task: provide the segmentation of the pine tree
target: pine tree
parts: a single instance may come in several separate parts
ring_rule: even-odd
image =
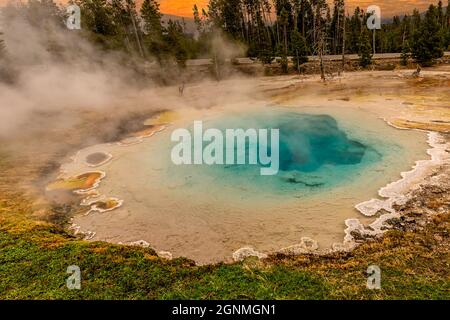
[[[282,8],[280,12],[279,20],[281,25],[282,30],[282,34],[283,40],[282,45],[279,46],[279,50],[278,51],[281,57],[280,62],[280,64],[282,68],[283,73],[288,73],[288,31],[289,15],[288,11],[284,8]]]
[[[304,38],[301,33],[297,31],[293,31],[291,35],[291,41],[292,51],[294,55],[294,59],[293,60],[295,69],[299,71],[300,73],[300,66],[308,61],[308,54],[306,42],[305,36]]]
[[[222,26],[224,31],[234,39],[242,39],[243,35],[241,18],[242,18],[241,4],[241,0],[222,0],[221,3]]]
[[[445,16],[445,22],[444,31],[445,29],[444,38],[444,49],[446,50],[450,50],[450,0],[448,0]]]
[[[361,67],[366,68],[370,65],[372,64],[372,56],[371,39],[370,35],[367,29],[363,28],[359,38],[358,45],[358,54],[360,58],[359,62]]]
[[[188,58],[188,54],[185,43],[184,38],[183,29],[179,22],[174,22],[170,20],[168,24],[167,33],[167,42],[169,47],[172,52],[172,54],[175,58],[179,67],[184,68],[186,67],[186,62]]]
[[[263,42],[260,47],[258,51],[258,59],[264,64],[271,64],[275,58],[274,50],[273,49],[270,43],[266,42]]]
[[[167,48],[165,48],[162,37],[163,37],[163,34],[161,22],[161,16],[159,8],[159,3],[154,0],[144,0],[141,7],[140,12],[140,16],[142,21],[143,37],[143,42],[147,52],[148,52],[157,58],[158,61],[161,62],[165,53],[167,53]]]
[[[199,34],[202,34],[204,31],[204,23],[202,18],[200,15],[199,10],[197,4],[194,4],[193,8],[193,12],[194,22],[196,26],[196,28]]]
[[[349,19],[348,24],[347,22],[348,27],[347,29],[349,33],[348,37],[347,35],[348,43],[347,47],[351,53],[358,53],[359,51],[359,44],[361,32],[362,24],[362,13],[361,8],[357,7],[354,12],[353,16]]]
[[[113,8],[109,6],[106,0],[75,0],[76,4],[81,7],[81,14],[82,18],[83,28],[88,30],[97,35],[103,38],[111,37],[118,34],[117,25],[114,20],[113,12]]]
[[[437,8],[431,4],[420,26],[415,32],[413,36],[413,41],[411,45],[412,56],[417,62],[423,66],[427,66],[431,65],[439,58],[443,56],[443,50],[442,46],[443,42],[441,30],[438,19]]]
[[[343,34],[344,30],[345,8],[345,4],[344,0],[334,0],[333,16],[331,20],[329,37],[331,38],[332,50],[334,55],[338,54],[338,53],[342,52]]]
[[[437,8],[437,12],[436,13],[438,22],[442,29],[445,25],[445,16],[443,6],[443,4],[441,0],[438,3]]]
[[[144,0],[140,11],[141,17],[143,24],[143,28],[146,34],[154,38],[160,38],[162,33],[161,20],[161,16],[159,8],[159,3],[154,0]]]
[[[410,53],[410,49],[409,42],[406,40],[405,40],[402,47],[401,58],[401,65],[406,66],[407,66],[408,62],[409,59],[411,54]]]
[[[136,49],[131,45],[132,41],[128,27],[129,25],[129,16],[126,11],[124,6],[120,0],[112,0],[110,4],[105,0],[75,0],[75,2],[81,9],[82,25],[82,29],[89,39],[107,50],[124,49],[129,52],[134,52]]]
[[[449,29],[450,27],[450,0],[448,0],[446,11],[446,28]]]
[[[125,6],[128,13],[131,21],[132,33],[134,36],[138,50],[139,53],[142,58],[146,57],[145,56],[144,48],[142,44],[142,34],[141,36],[142,31],[140,27],[140,22],[137,11],[136,10],[136,5],[135,0],[125,0],[126,6]]]

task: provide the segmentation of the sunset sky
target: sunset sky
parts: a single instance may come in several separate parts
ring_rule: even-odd
[[[356,6],[366,9],[370,5],[379,5],[382,9],[382,13],[385,17],[389,17],[395,14],[411,13],[414,8],[417,8],[422,11],[427,8],[431,3],[436,4],[439,0],[346,0],[348,7],[348,11],[351,13]],[[161,5],[161,11],[164,13],[177,15],[181,16],[192,17],[192,9],[194,4],[198,4],[199,8],[205,7],[209,0],[159,0]],[[0,0],[0,5],[10,1],[8,0]],[[68,0],[55,0],[58,2],[64,3]],[[447,4],[447,0],[443,0],[445,6]],[[137,2],[141,2],[143,0],[137,0]],[[22,2],[26,2],[26,0],[21,0]],[[327,0],[331,2],[333,0]]]
[[[348,8],[350,13],[357,5],[365,9],[370,5],[379,5],[384,13],[384,15],[390,16],[394,14],[398,14],[411,12],[415,8],[422,10],[426,9],[429,5],[438,3],[438,0],[347,0]],[[162,12],[170,14],[186,16],[191,17],[193,5],[196,4],[200,7],[205,7],[209,0],[160,0]],[[445,6],[448,0],[443,0]]]

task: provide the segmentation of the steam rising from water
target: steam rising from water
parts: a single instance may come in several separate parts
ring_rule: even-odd
[[[55,125],[70,127],[83,112],[96,111],[122,112],[136,110],[157,110],[177,108],[187,105],[194,107],[210,106],[224,97],[225,93],[230,100],[235,96],[247,95],[248,87],[228,86],[226,91],[222,88],[212,95],[204,95],[201,100],[195,98],[188,101],[180,96],[177,88],[161,88],[159,81],[170,82],[178,86],[183,82],[187,75],[174,69],[166,68],[162,71],[156,64],[117,52],[107,52],[99,50],[86,40],[79,31],[67,30],[51,19],[47,13],[34,13],[35,22],[25,18],[22,11],[9,7],[2,10],[4,17],[3,36],[7,49],[7,56],[0,59],[0,137],[10,137],[19,132],[33,128],[32,122],[39,116],[46,118],[47,113],[58,114],[58,123],[41,123],[39,128],[50,128]],[[218,41],[219,50],[228,52],[231,50],[225,41]],[[235,94],[230,94],[229,90],[234,91],[239,88]]]

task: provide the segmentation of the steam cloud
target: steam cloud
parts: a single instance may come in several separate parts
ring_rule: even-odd
[[[185,106],[196,107],[206,107],[222,100],[225,95],[230,99],[230,91],[238,91],[236,95],[246,94],[246,90],[240,85],[228,85],[227,91],[219,87],[217,94],[194,94],[191,99],[180,97],[177,89],[162,86],[150,76],[142,74],[139,70],[145,69],[150,70],[149,74],[161,72],[153,63],[141,61],[134,63],[124,53],[100,51],[80,35],[79,31],[66,30],[43,14],[39,17],[38,21],[31,21],[10,8],[7,12],[4,8],[5,18],[3,24],[0,28],[6,45],[6,56],[0,59],[0,137],[10,137],[20,131],[33,129],[33,117],[51,112],[59,114],[58,123],[49,123],[48,127],[74,124],[74,114],[91,111],[126,112],[139,109],[167,109]],[[230,56],[236,53],[236,48],[227,44],[225,40],[216,40],[217,50]],[[171,73],[164,69],[164,74],[170,76],[173,84],[184,82],[187,76],[175,70]]]

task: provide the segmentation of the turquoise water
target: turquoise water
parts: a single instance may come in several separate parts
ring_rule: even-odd
[[[246,164],[242,165],[206,165],[184,166],[173,168],[176,175],[187,177],[186,186],[190,188],[201,186],[209,190],[220,188],[236,188],[247,197],[270,195],[302,196],[325,191],[350,181],[360,174],[368,167],[381,161],[383,157],[377,147],[366,142],[356,139],[343,130],[336,119],[328,115],[278,111],[273,111],[230,114],[211,120],[203,122],[204,130],[211,128],[219,129],[225,135],[225,129],[279,129],[280,138],[279,161],[279,173],[272,176],[262,176],[260,172],[261,164],[255,165]],[[246,140],[246,155],[251,146],[249,140]],[[224,154],[229,151],[224,146]],[[235,149],[235,155],[240,152]],[[209,143],[204,143],[204,147]]]

